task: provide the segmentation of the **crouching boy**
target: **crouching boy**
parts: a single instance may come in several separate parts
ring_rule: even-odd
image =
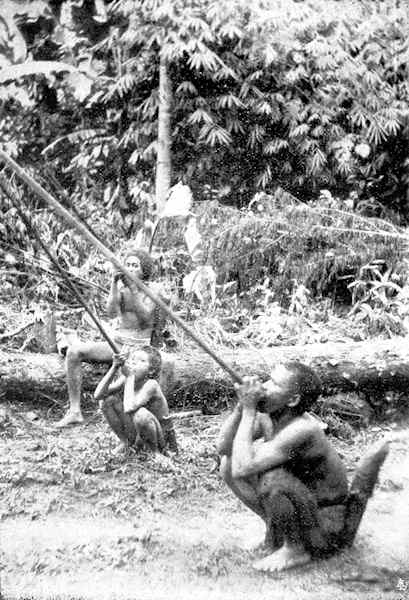
[[[160,375],[162,362],[160,352],[151,346],[143,346],[115,356],[111,367],[96,388],[94,396],[100,403],[100,407],[109,424],[122,443],[121,447],[126,449],[132,447],[138,448],[144,446],[156,453],[165,453],[168,449],[174,452],[178,451],[175,433],[167,402],[158,381]],[[112,396],[117,392],[123,388],[123,397]]]

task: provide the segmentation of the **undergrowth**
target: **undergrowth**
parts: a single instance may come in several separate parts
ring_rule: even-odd
[[[228,227],[221,226],[217,235],[207,236],[209,261],[216,267],[220,280],[236,279],[241,292],[248,290],[268,278],[274,299],[282,305],[289,305],[294,282],[304,285],[315,298],[329,298],[347,304],[351,302],[352,293],[348,286],[358,277],[362,267],[376,260],[378,264],[391,269],[395,273],[397,281],[406,282],[409,267],[406,262],[408,239],[404,231],[384,220],[364,217],[349,210],[326,206],[325,202],[309,205],[298,202],[282,207],[270,200],[266,207],[263,203],[260,211],[229,211],[228,219],[225,211],[220,220],[229,223]]]

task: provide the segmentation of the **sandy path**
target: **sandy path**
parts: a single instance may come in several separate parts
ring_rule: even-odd
[[[391,445],[391,452],[385,464],[375,498],[371,501],[354,548],[335,558],[275,576],[262,575],[252,570],[251,561],[254,554],[245,548],[262,537],[263,529],[260,520],[245,509],[220,486],[215,473],[203,482],[203,490],[198,486],[180,493],[157,496],[155,502],[140,502],[137,510],[128,518],[100,509],[92,498],[84,502],[78,493],[78,502],[60,509],[49,508],[29,515],[26,509],[20,515],[4,514],[1,523],[1,541],[3,557],[2,592],[5,598],[37,597],[48,598],[57,596],[96,599],[128,598],[156,600],[164,598],[234,598],[303,600],[312,599],[348,599],[409,598],[409,431],[401,430]],[[57,483],[48,488],[45,482],[35,490],[36,499],[61,491],[64,498],[68,489]],[[28,502],[31,485],[20,487],[21,498]],[[97,430],[87,427],[82,433],[87,436],[96,434]],[[3,453],[10,446],[10,439],[2,439]]]

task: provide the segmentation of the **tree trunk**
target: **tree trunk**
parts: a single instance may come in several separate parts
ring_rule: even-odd
[[[159,98],[158,121],[158,137],[155,194],[157,211],[160,213],[164,207],[167,195],[170,188],[171,176],[171,107],[172,99],[171,82],[169,77],[165,58],[161,54],[159,70]]]
[[[330,395],[338,391],[362,391],[375,405],[381,403],[384,393],[389,390],[406,391],[409,386],[409,340],[402,338],[352,343],[332,343],[297,346],[266,348],[262,350],[250,349],[224,350],[223,355],[225,361],[241,374],[255,374],[266,377],[272,366],[278,362],[293,360],[299,360],[315,368],[323,381],[324,395]],[[62,404],[67,398],[63,361],[57,354],[9,353],[0,351],[0,399],[37,400],[51,398]],[[175,374],[167,392],[171,405],[200,405],[231,394],[233,388],[231,380],[208,355],[199,350],[186,348],[183,355],[174,353]],[[107,365],[84,365],[84,390],[93,390],[102,374],[106,372]]]

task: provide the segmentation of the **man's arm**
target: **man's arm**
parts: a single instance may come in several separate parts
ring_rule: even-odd
[[[222,425],[217,442],[217,450],[219,455],[231,456],[232,452],[233,442],[239,425],[242,412],[242,406],[238,403]],[[264,438],[264,440],[268,440],[272,438],[273,428],[271,420],[269,416],[265,414],[257,413],[256,416],[252,433],[252,440],[260,438]]]
[[[220,456],[231,456],[232,453],[233,443],[240,421],[241,417],[242,409],[240,404],[237,404],[222,426],[220,432],[217,443],[217,450]]]
[[[107,314],[111,319],[117,316],[119,312],[120,302],[120,292],[118,288],[118,282],[121,278],[121,273],[114,272],[112,277],[111,284],[106,307]]]
[[[236,387],[239,402],[242,406],[242,416],[233,442],[232,461],[232,474],[234,478],[245,478],[251,475],[261,473],[267,470],[284,465],[288,460],[296,455],[301,447],[306,448],[312,444],[317,435],[317,427],[313,421],[296,418],[269,440],[268,431],[264,443],[254,444],[253,439],[257,416],[256,408],[258,401],[265,396],[265,391],[260,381],[254,377],[246,377],[241,385]]]
[[[259,444],[253,444],[251,433],[255,418],[255,409],[243,406],[243,413],[233,445],[232,462],[232,473],[234,478],[243,478],[285,465],[292,457],[296,456],[300,447],[312,445],[316,434],[315,424],[297,420],[280,431],[272,440]]]

